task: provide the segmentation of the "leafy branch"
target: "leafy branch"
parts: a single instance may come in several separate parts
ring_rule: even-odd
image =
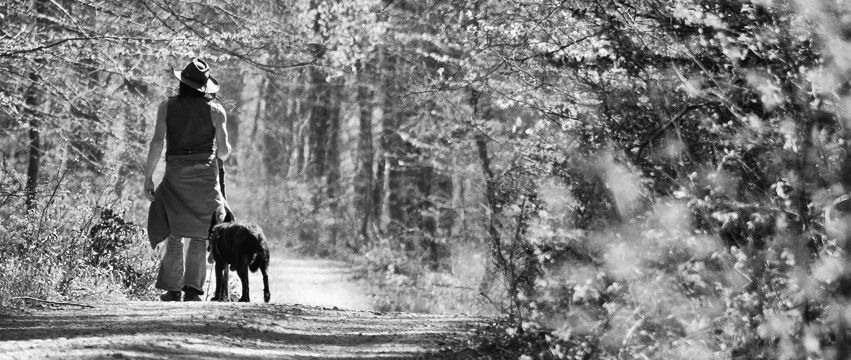
[[[21,49],[0,53],[0,57],[14,57],[23,54],[38,52],[43,51],[70,42],[77,42],[100,41],[104,40],[111,41],[128,41],[163,42],[170,42],[175,40],[173,39],[158,39],[142,37],[128,37],[106,36],[76,36],[61,39],[29,48]]]

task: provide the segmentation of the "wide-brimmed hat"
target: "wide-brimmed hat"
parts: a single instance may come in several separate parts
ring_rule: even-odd
[[[209,67],[207,63],[197,58],[193,58],[191,62],[182,70],[180,71],[172,69],[175,76],[182,82],[199,91],[210,94],[218,92],[220,88],[218,81],[211,76],[209,72]]]

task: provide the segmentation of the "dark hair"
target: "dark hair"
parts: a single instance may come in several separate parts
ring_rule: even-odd
[[[182,82],[179,82],[178,92],[178,96],[197,97],[203,97],[206,95],[205,93],[193,88],[190,86]]]

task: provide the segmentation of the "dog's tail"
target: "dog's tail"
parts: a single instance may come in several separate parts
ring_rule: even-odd
[[[263,233],[261,231],[258,235],[256,246],[253,257],[250,261],[249,268],[251,272],[255,272],[261,268],[266,268],[268,265],[270,256],[268,246]]]

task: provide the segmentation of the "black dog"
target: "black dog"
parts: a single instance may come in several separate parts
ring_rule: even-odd
[[[242,223],[231,220],[212,227],[210,237],[210,246],[211,254],[215,262],[216,288],[212,301],[225,301],[229,300],[228,287],[228,264],[231,270],[235,270],[240,278],[242,286],[242,295],[239,302],[249,302],[249,292],[248,271],[256,272],[259,268],[263,276],[264,288],[264,302],[269,302],[270,295],[267,272],[270,254],[266,240],[261,228],[257,224],[247,223]]]

